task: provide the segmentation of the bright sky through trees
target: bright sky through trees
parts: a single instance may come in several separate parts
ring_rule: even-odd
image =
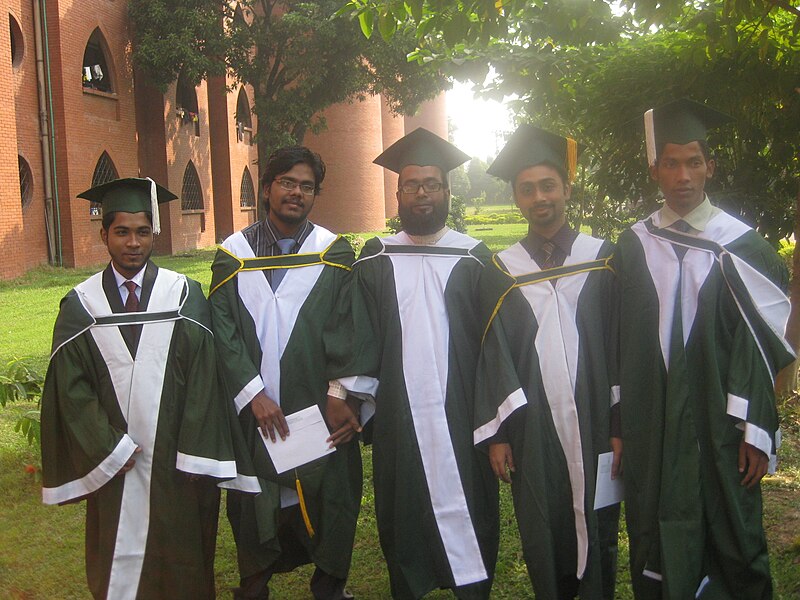
[[[447,113],[453,129],[454,144],[471,156],[478,157],[484,160],[494,158],[504,144],[506,135],[513,129],[511,115],[505,105],[494,100],[475,99],[471,90],[472,84],[455,81],[452,89],[447,92]]]

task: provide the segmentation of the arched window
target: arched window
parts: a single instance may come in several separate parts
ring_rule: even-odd
[[[33,179],[31,170],[29,165],[25,159],[22,156],[18,155],[19,178],[20,184],[20,188],[21,204],[24,211],[31,203],[33,195]]]
[[[240,206],[243,208],[251,208],[256,206],[255,192],[252,178],[248,168],[245,166],[243,173],[240,188]]]
[[[176,113],[181,123],[190,126],[196,136],[199,136],[199,112],[196,88],[182,70],[178,78],[176,86]]]
[[[96,28],[91,35],[87,43],[83,58],[82,79],[83,88],[93,89],[109,93],[113,92],[112,75],[111,71],[109,67],[110,63],[107,59],[107,45],[103,35],[99,28]]]
[[[184,173],[181,194],[181,207],[183,211],[204,210],[204,205],[200,181],[195,167],[192,161],[189,161]]]
[[[93,174],[91,187],[95,187],[111,181],[119,177],[113,162],[107,152],[104,151],[96,164]],[[100,203],[91,202],[89,211],[91,216],[100,216],[102,212],[102,207]]]
[[[245,86],[241,86],[237,100],[236,119],[237,141],[242,142],[246,141],[252,144],[252,123],[250,103],[246,91]]]
[[[10,34],[11,58],[13,68],[18,69],[21,64],[24,54],[24,43],[21,29],[19,24],[13,15],[9,14]]]

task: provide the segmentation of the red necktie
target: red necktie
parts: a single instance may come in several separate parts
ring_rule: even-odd
[[[125,305],[126,312],[138,312],[139,308],[139,300],[136,295],[136,290],[138,286],[135,282],[128,280],[123,285],[128,289],[128,295],[126,300]]]

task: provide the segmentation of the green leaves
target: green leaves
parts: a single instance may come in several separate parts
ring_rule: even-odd
[[[373,31],[375,14],[373,10],[369,9],[365,9],[358,14],[358,18],[361,30],[365,37],[370,39]]]
[[[24,436],[29,444],[34,444],[39,445],[41,438],[40,414],[38,410],[34,411],[29,411],[19,418],[15,425],[14,430]]]
[[[0,406],[5,407],[7,402],[29,401],[36,400],[40,401],[44,380],[42,376],[31,368],[21,359],[13,358],[6,365],[5,372],[0,375]],[[19,432],[27,439],[28,443],[38,443],[40,439],[40,428],[38,405],[36,410],[28,411],[18,419],[15,425],[15,431]]]
[[[381,13],[378,19],[379,32],[384,40],[389,40],[394,34],[397,28],[397,21],[394,15],[387,11]]]
[[[41,396],[44,378],[31,368],[21,359],[13,358],[6,365],[5,372],[0,375],[0,407],[5,407],[7,402],[28,401],[35,399]]]

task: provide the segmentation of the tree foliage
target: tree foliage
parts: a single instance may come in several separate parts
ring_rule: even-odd
[[[218,0],[131,0],[129,10],[134,29],[133,62],[162,92],[182,72],[195,84],[205,77],[228,74],[238,83],[252,84],[254,91],[254,108],[259,124],[257,136],[260,161],[277,146],[301,142],[307,130],[318,131],[325,126],[320,113],[330,105],[356,100],[368,94],[383,94],[395,112],[413,112],[421,102],[433,97],[448,85],[435,66],[410,63],[406,57],[416,46],[411,30],[400,30],[389,40],[365,38],[360,32],[357,19],[335,13],[342,3],[338,0],[242,0],[230,3]]]
[[[658,190],[646,174],[641,116],[646,109],[679,97],[693,97],[731,114],[736,122],[708,135],[719,166],[715,178],[707,188],[721,206],[755,226],[773,243],[793,230],[792,213],[800,179],[800,94],[796,88],[800,73],[796,41],[791,45],[778,42],[764,48],[756,31],[749,38],[740,35],[740,43],[732,50],[708,51],[707,39],[697,33],[663,29],[601,46],[556,48],[545,56],[522,50],[492,61],[499,74],[497,85],[500,91],[527,89],[517,106],[525,119],[572,135],[586,146],[584,177],[577,182],[576,190],[589,194],[586,222],[603,233],[618,228],[626,219],[640,217],[655,208]],[[769,34],[780,37],[779,26]]]
[[[513,106],[519,119],[576,137],[585,147],[583,167],[573,188],[572,219],[606,235],[656,207],[657,189],[646,173],[640,115],[647,109],[680,97],[691,97],[719,108],[735,117],[735,124],[712,133],[710,139],[718,161],[717,175],[708,189],[722,206],[755,226],[774,242],[792,231],[792,208],[798,193],[800,138],[800,17],[797,0],[711,0],[686,4],[670,0],[624,0],[615,6],[599,0],[480,1],[414,0],[404,2],[404,15],[394,0],[353,0],[349,6],[361,19],[378,18],[387,11],[417,25],[417,60],[441,65],[449,72],[478,83],[476,89],[490,97],[517,96]],[[493,83],[482,86],[490,67],[495,75]]]
[[[501,203],[506,203],[510,200],[511,196],[506,184],[502,181],[486,173],[489,164],[478,157],[471,158],[471,160],[467,169],[467,175],[471,189],[465,198],[470,201],[482,197],[484,201],[490,204]]]
[[[498,39],[511,40],[533,33],[535,39],[563,39],[565,34],[577,41],[581,39],[601,42],[613,30],[611,5],[619,12],[625,11],[626,19],[641,29],[678,25],[685,30],[693,29],[707,38],[710,48],[721,43],[731,48],[738,40],[740,25],[761,20],[768,28],[770,19],[783,16],[791,18],[795,36],[800,28],[800,11],[797,0],[749,0],[693,2],[688,3],[677,0],[622,0],[613,3],[599,0],[350,0],[342,10],[358,15],[364,34],[369,36],[376,27],[384,37],[391,36],[394,31],[409,22],[414,25],[421,45],[454,51],[484,45]]]

